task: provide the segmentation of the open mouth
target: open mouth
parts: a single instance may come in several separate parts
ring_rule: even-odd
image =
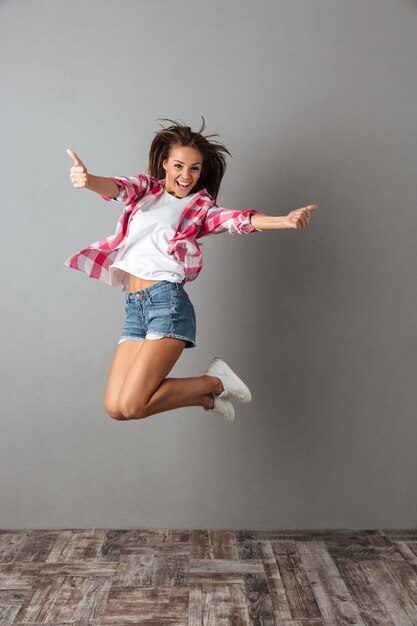
[[[186,185],[182,184],[178,181],[176,181],[176,184],[181,188],[179,189],[185,190],[189,189],[191,186],[191,182]]]

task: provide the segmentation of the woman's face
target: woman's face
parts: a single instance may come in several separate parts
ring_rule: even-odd
[[[177,146],[171,148],[169,158],[164,160],[163,165],[166,173],[165,186],[166,191],[179,198],[183,198],[189,194],[195,186],[201,174],[203,162],[203,157],[199,151],[189,146]]]

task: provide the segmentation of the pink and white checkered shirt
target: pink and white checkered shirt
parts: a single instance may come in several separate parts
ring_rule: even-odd
[[[191,196],[181,215],[174,235],[170,240],[166,253],[172,255],[184,265],[185,277],[182,283],[194,280],[202,269],[202,255],[197,239],[210,234],[219,234],[226,231],[232,234],[245,234],[259,231],[250,223],[250,214],[260,213],[255,209],[241,211],[219,207],[205,188]],[[124,243],[128,234],[130,218],[138,211],[149,196],[158,197],[164,190],[165,180],[142,174],[138,174],[132,177],[110,177],[120,188],[119,195],[115,198],[101,197],[108,201],[121,202],[125,207],[118,220],[115,233],[97,241],[67,258],[65,263],[68,267],[85,272],[88,276],[111,284],[109,268],[113,262],[118,250]],[[126,291],[127,285],[120,289]]]

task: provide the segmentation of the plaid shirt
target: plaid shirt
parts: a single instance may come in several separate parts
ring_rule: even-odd
[[[202,269],[202,254],[197,239],[210,234],[219,234],[226,231],[232,234],[245,234],[259,231],[250,223],[250,214],[260,213],[255,209],[241,211],[219,207],[205,188],[192,195],[181,215],[175,234],[170,240],[166,253],[172,255],[184,265],[185,277],[182,283],[194,280]],[[111,284],[109,268],[114,261],[118,249],[125,243],[128,233],[130,219],[148,199],[159,196],[164,190],[164,181],[145,174],[139,174],[132,177],[110,177],[120,188],[119,195],[114,199],[100,194],[105,200],[123,203],[125,207],[118,220],[115,233],[108,237],[101,239],[67,258],[65,263],[68,267],[85,272],[88,276]],[[119,288],[123,291],[127,291],[127,286]]]

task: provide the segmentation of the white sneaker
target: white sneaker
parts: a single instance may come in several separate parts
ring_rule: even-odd
[[[222,416],[228,421],[233,421],[235,418],[235,413],[233,405],[230,400],[226,397],[221,398],[219,394],[217,397],[214,393],[210,395],[212,395],[214,399],[214,404],[212,408],[202,407],[207,411],[212,411]]]
[[[228,397],[235,398],[244,403],[250,402],[252,398],[250,390],[247,386],[227,364],[224,360],[217,356],[212,361],[209,367],[206,371],[206,375],[214,376],[220,379],[222,382],[224,389],[216,398],[219,399],[224,399]]]

